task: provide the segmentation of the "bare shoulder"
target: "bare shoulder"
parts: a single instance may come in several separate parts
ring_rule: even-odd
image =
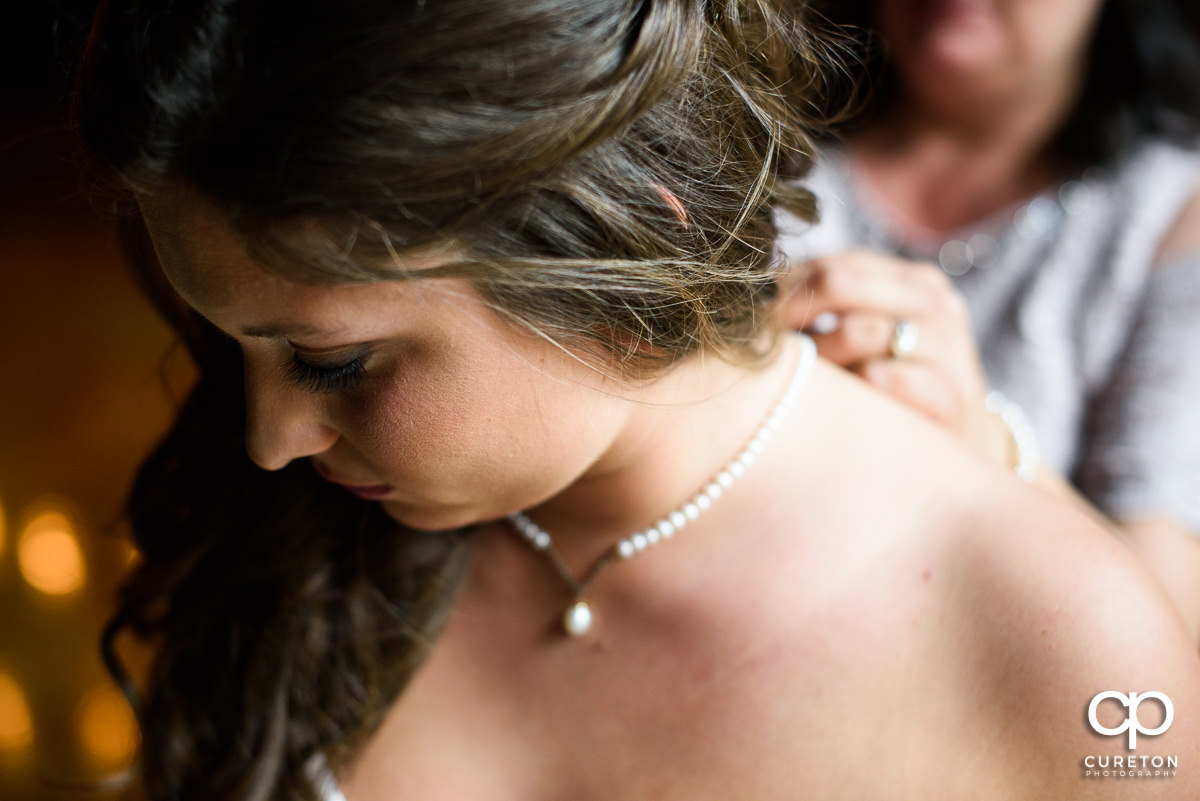
[[[1196,193],[1185,206],[1166,236],[1160,244],[1158,254],[1159,260],[1167,260],[1174,256],[1200,251],[1200,193]]]
[[[996,480],[978,485],[979,499],[961,512],[961,525],[972,530],[947,542],[947,557],[963,580],[954,591],[963,630],[970,630],[976,651],[969,659],[979,669],[972,700],[996,719],[997,746],[1024,768],[1029,785],[1020,791],[1028,798],[1200,798],[1200,661],[1172,607],[1134,557],[1107,529],[1039,490],[1013,481]],[[1151,736],[1163,723],[1168,707],[1172,713],[1169,727]],[[1129,731],[1144,732],[1131,751]]]
[[[920,679],[924,718],[931,719],[930,705],[940,705],[942,728],[957,734],[930,742],[953,757],[981,798],[1066,799],[1200,798],[1200,662],[1173,610],[1131,552],[1101,524],[1059,499],[977,459],[945,432],[863,385],[836,374],[825,377],[831,395],[829,438],[843,443],[841,454],[822,465],[833,483],[858,482],[871,489],[872,503],[836,505],[847,518],[842,531],[870,530],[870,547],[889,556],[878,585],[892,587],[886,576],[917,565],[929,625],[905,630],[902,638]],[[1087,717],[1092,698],[1103,691],[1123,694],[1157,692],[1169,698],[1175,715],[1163,734],[1144,736],[1132,752],[1123,738],[1094,731]],[[1118,754],[1123,765],[1135,757],[1172,756],[1177,774],[1166,779],[1086,776],[1088,757],[1100,773]],[[1096,709],[1101,728],[1118,728],[1125,709],[1110,697]],[[1151,700],[1140,706],[1142,727],[1153,731],[1163,707]]]

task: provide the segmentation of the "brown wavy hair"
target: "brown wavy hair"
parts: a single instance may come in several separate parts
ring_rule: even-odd
[[[769,357],[777,274],[772,207],[782,205],[811,218],[812,196],[786,180],[808,164],[808,133],[848,94],[832,64],[838,42],[796,3],[749,0],[354,0],[334,4],[307,0],[108,0],[98,14],[81,63],[77,94],[77,124],[95,160],[127,190],[148,194],[183,183],[217,200],[262,267],[295,280],[341,283],[406,279],[396,255],[451,240],[463,260],[420,274],[465,276],[499,312],[630,380],[652,377],[700,349],[744,362]],[[155,799],[313,799],[316,791],[305,765],[318,752],[336,769],[350,760],[423,661],[468,565],[470,532],[406,532],[381,511],[321,481],[305,461],[266,473],[245,456],[240,352],[173,296],[145,250],[133,247],[146,290],[181,334],[201,371],[170,433],[141,469],[128,506],[142,562],[125,587],[104,641],[105,658],[136,701],[143,737],[139,771],[146,794]],[[142,691],[124,676],[113,645],[126,628],[155,645],[153,667]]]

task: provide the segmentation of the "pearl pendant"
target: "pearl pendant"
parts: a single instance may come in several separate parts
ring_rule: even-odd
[[[562,615],[563,628],[569,636],[580,637],[589,633],[594,621],[591,609],[581,598],[598,574],[616,559],[628,559],[669,539],[703,514],[739,480],[764,452],[767,444],[781,427],[816,361],[817,353],[814,342],[803,335],[799,340],[800,354],[791,379],[776,405],[742,450],[686,503],[667,513],[654,524],[619,541],[594,563],[590,571],[577,580],[553,545],[552,536],[522,512],[510,514],[507,519],[535,551],[542,553],[549,560],[576,601]]]
[[[593,620],[592,613],[588,604],[583,601],[578,601],[567,609],[563,616],[563,625],[566,633],[574,637],[582,636],[590,630]]]

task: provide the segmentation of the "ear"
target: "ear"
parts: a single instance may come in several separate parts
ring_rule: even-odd
[[[665,187],[659,184],[655,183],[653,187],[668,206],[670,207],[685,229],[689,227],[689,219],[685,208],[683,204],[675,194]]]

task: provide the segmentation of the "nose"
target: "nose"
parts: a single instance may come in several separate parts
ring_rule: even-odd
[[[285,377],[266,375],[252,369],[247,360],[245,373],[246,415],[245,447],[251,460],[264,470],[279,470],[293,460],[327,451],[337,440],[340,434],[326,423],[322,398],[290,384]]]

